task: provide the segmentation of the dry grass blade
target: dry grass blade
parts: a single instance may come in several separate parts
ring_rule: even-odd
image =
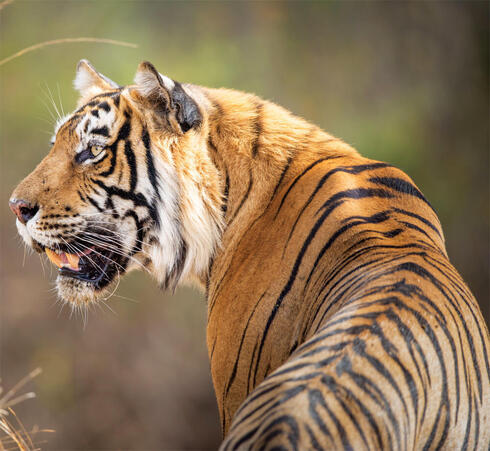
[[[24,426],[11,407],[27,399],[33,398],[35,394],[31,392],[20,395],[17,395],[18,390],[35,377],[41,373],[41,369],[37,368],[21,380],[11,389],[6,392],[0,399],[0,451],[16,450],[25,451],[35,451],[38,449],[35,445],[41,442],[34,443],[31,438],[38,433],[47,432],[55,432],[51,430],[40,430],[34,427],[31,431],[27,431]],[[6,419],[9,414],[13,421]],[[4,392],[0,384],[0,394]]]
[[[25,48],[1,60],[0,61],[0,66],[12,60],[25,54],[44,47],[54,45],[66,43],[74,43],[87,42],[102,43],[114,45],[124,46],[134,48],[138,47],[136,44],[127,42],[110,39],[89,37],[80,37],[78,38],[67,38],[45,41]]]

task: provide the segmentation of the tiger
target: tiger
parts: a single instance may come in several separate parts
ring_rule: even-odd
[[[78,63],[74,85],[80,95],[75,111],[57,122],[48,156],[14,189],[10,202],[18,230],[26,245],[47,256],[59,268],[56,283],[59,297],[75,309],[85,309],[110,295],[117,281],[129,271],[140,269],[152,275],[162,289],[172,290],[184,283],[196,284],[205,293],[207,309],[207,349],[223,434],[220,450],[370,450],[489,449],[490,440],[490,395],[489,332],[474,296],[448,259],[440,222],[433,208],[406,173],[389,164],[362,157],[353,147],[274,103],[244,92],[183,84],[159,73],[149,61],[139,64],[133,83],[122,87],[97,71],[86,59]]]

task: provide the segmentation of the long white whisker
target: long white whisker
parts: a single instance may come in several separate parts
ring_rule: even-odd
[[[54,114],[51,110],[46,102],[41,98],[40,99],[41,101],[44,105],[50,115],[52,119],[52,122],[56,123],[56,118]],[[53,123],[50,124],[53,125]]]
[[[59,111],[55,101],[54,100],[52,93],[47,83],[45,83],[47,89],[49,93],[49,97],[55,110],[58,117],[57,119],[61,119],[62,116],[61,115]]]
[[[90,249],[97,254],[107,259],[113,263],[115,265],[119,276],[119,270],[118,268],[124,269],[121,265],[112,259],[98,252],[94,249],[88,247],[80,243],[80,246],[85,248],[86,249]],[[149,272],[147,268],[143,266],[140,262],[133,257],[127,256],[123,254],[120,253],[120,255],[130,259],[136,263],[136,264],[140,265],[143,270]],[[91,258],[86,255],[84,256],[87,258],[95,264]],[[102,249],[102,247],[96,243],[92,243],[92,244],[96,244],[98,247]],[[115,253],[113,250],[109,249],[103,249],[109,251]],[[106,274],[98,265],[96,265],[100,270]],[[78,248],[78,253],[82,253]],[[90,242],[89,240],[86,241]]]
[[[135,257],[127,255],[117,250],[110,247],[104,246],[104,244],[90,239],[86,239],[84,240],[98,247],[99,249],[108,251],[128,259],[140,267],[144,271],[149,272],[148,268],[147,268],[139,261]],[[105,258],[109,258],[101,254],[94,249],[83,246],[88,249],[92,249],[92,251],[97,253]],[[125,269],[119,264],[111,259],[110,260],[121,269]]]
[[[61,95],[59,83],[57,83],[58,99],[59,97],[60,108],[63,116],[64,118],[65,114],[61,97]]]
[[[123,238],[127,237],[125,236],[127,235],[121,232],[117,232],[115,231],[113,232],[109,229],[104,228],[106,227],[98,227],[101,231],[105,232],[109,232],[115,236],[116,237],[118,236]],[[89,235],[95,238],[99,237],[102,235],[96,233],[96,232],[87,231],[83,234]],[[135,243],[148,244],[144,241],[140,240],[137,239],[139,238],[134,238]],[[136,229],[136,233],[140,232]]]
[[[111,237],[101,236],[92,232],[84,232],[82,239],[86,241],[96,245],[107,250],[113,251],[113,252],[122,256],[129,257],[113,244],[107,241]],[[148,257],[151,257],[149,253],[142,249],[137,251]],[[79,236],[72,233],[66,234],[73,237],[79,238]],[[141,242],[144,246],[146,243],[139,240],[135,239],[136,242]]]

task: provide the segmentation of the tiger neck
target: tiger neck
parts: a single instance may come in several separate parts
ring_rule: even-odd
[[[264,214],[276,192],[306,166],[322,157],[358,155],[354,149],[340,140],[326,133],[316,126],[294,115],[278,105],[261,99],[254,95],[233,90],[203,88],[203,92],[208,102],[208,133],[207,142],[208,152],[220,176],[223,196],[221,207],[224,218],[224,229],[221,242],[221,253],[228,253],[259,216]],[[214,260],[205,285],[212,284]]]

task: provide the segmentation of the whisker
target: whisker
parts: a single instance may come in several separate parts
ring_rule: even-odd
[[[120,299],[129,301],[135,303],[139,304],[140,302],[141,301],[137,300],[127,297],[120,295],[118,295],[114,294],[113,297],[116,298],[120,298]]]
[[[98,265],[89,257],[86,254],[85,256],[86,258],[91,261],[91,263],[99,269],[102,273],[104,275],[107,277],[107,273]],[[80,249],[78,249],[75,245],[71,245],[66,242],[62,237],[60,237],[65,243],[69,249],[72,249],[76,251],[73,253],[81,253]]]
[[[60,107],[63,116],[64,118],[65,114],[61,97],[61,95],[59,83],[57,83],[58,99],[59,99]]]
[[[95,226],[100,230],[105,232],[109,232],[115,236],[127,237],[127,234],[120,232],[111,230],[101,226],[99,227]],[[135,242],[143,244],[147,244],[147,243],[143,241],[136,238],[135,237]],[[83,232],[85,233],[89,233],[93,235],[97,233],[93,231],[88,230],[90,231]],[[134,232],[137,233],[140,231],[145,229],[145,227],[138,229]],[[98,237],[101,234],[97,234]]]
[[[49,100],[51,101],[57,115],[58,116],[57,119],[61,119],[62,116],[61,115],[55,102],[51,91],[46,81],[45,83],[46,87],[49,93]]]
[[[87,242],[97,246],[105,250],[110,251],[116,254],[130,259],[134,259],[134,257],[128,255],[122,252],[119,248],[115,247],[112,243],[110,243],[106,240],[100,238],[100,236],[92,234],[84,235],[82,239]],[[150,258],[152,256],[145,251],[141,249],[139,252],[146,256]],[[67,234],[76,238],[79,238],[79,236],[74,234]],[[87,249],[89,248],[85,246]]]
[[[41,98],[39,98],[44,105],[48,112],[51,117],[52,121],[52,122],[56,123],[56,118],[54,114],[46,102]],[[50,124],[53,126],[53,123]]]

